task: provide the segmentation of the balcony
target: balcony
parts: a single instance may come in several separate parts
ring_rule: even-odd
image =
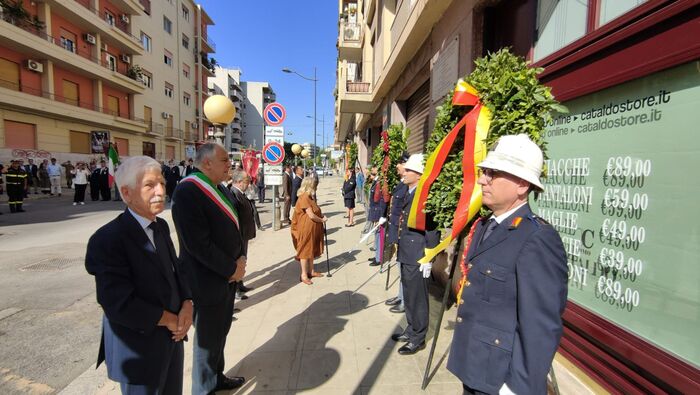
[[[164,130],[164,137],[170,139],[177,140],[181,140],[183,137],[183,131],[180,129],[172,127],[165,127]]]
[[[164,132],[164,125],[157,123],[156,123],[151,120],[146,122],[147,127],[146,129],[146,133],[150,135],[157,136],[163,136]]]
[[[205,33],[201,36],[200,42],[201,40],[201,44],[202,52],[208,53],[212,53],[216,52],[216,45],[214,41]]]
[[[184,141],[187,142],[193,142],[197,140],[197,130],[185,130],[183,136],[184,134]]]
[[[0,37],[6,37],[5,45],[11,49],[25,54],[30,58],[41,60],[48,59],[60,66],[90,78],[98,78],[109,82],[131,93],[143,93],[144,85],[136,80],[137,76],[128,72],[128,67],[111,64],[95,55],[98,49],[93,46],[94,51],[86,50],[80,48],[67,42],[62,42],[60,38],[55,38],[32,26],[15,20],[6,15],[0,18]],[[95,64],[103,67],[94,67]]]
[[[2,107],[25,111],[29,109],[34,114],[47,116],[72,122],[88,123],[107,128],[113,128],[133,133],[144,132],[147,125],[143,119],[135,117],[131,114],[118,114],[112,109],[96,105],[92,103],[84,102],[53,94],[49,92],[4,80],[0,80],[0,103]]]
[[[339,58],[353,61],[362,59],[362,25],[357,23],[341,22],[339,28],[338,50]]]
[[[231,129],[235,131],[236,130],[240,131],[241,129],[241,124],[238,122],[232,122],[230,125]]]
[[[238,101],[242,101],[243,100],[243,96],[242,93],[237,90],[231,90],[230,93],[230,98],[234,103]]]
[[[215,66],[209,59],[206,55],[207,54],[201,54],[201,56],[197,59],[199,64],[201,64],[203,73],[211,77],[215,77]]]
[[[128,52],[143,55],[144,51],[140,38],[131,34],[130,29],[130,16],[125,14],[121,15],[113,15],[102,12],[91,7],[89,0],[56,0],[52,7],[64,15],[75,24],[85,31],[96,32],[101,33],[103,43],[119,48],[121,52]],[[80,4],[83,7],[75,7],[76,3]]]

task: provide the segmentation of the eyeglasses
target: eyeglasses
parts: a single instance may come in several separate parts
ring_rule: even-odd
[[[502,172],[498,170],[487,168],[479,168],[477,171],[477,176],[478,178],[482,177],[482,176],[486,178],[487,183],[491,183],[493,179],[498,177],[504,172]]]

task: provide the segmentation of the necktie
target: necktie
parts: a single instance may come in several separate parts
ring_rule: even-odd
[[[492,219],[489,219],[486,225],[486,228],[480,242],[480,244],[484,242],[491,234],[493,231],[498,225],[498,224],[494,218],[490,218]]]
[[[180,311],[180,297],[177,282],[175,276],[174,267],[171,256],[169,252],[168,244],[162,231],[157,222],[153,222],[148,226],[153,232],[153,239],[157,255],[162,266],[163,266],[164,272],[171,289],[168,307],[171,312],[176,313]]]

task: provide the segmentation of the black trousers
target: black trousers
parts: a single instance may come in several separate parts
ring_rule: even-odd
[[[100,185],[100,194],[103,201],[107,201],[111,200],[111,189],[110,189],[108,184],[104,185]]]
[[[92,201],[96,201],[99,200],[100,195],[100,191],[99,184],[94,183],[90,183],[90,193],[91,199]]]
[[[235,285],[231,284],[231,294],[219,304],[211,306],[199,306],[195,300],[194,321],[195,331],[194,336],[192,378],[192,394],[208,394],[216,388],[218,376],[223,375],[225,365],[224,350],[227,336],[231,326],[234,304]]]
[[[7,183],[7,189],[8,201],[11,212],[15,212],[22,208],[23,200],[25,195],[25,191],[23,185],[16,185]]]
[[[420,269],[420,265],[416,263],[405,263],[401,262],[401,282],[403,289],[403,299],[407,323],[408,324],[404,332],[408,337],[410,342],[414,344],[422,344],[425,340],[429,324],[428,287],[428,279],[424,278]]]
[[[73,200],[75,203],[84,202],[85,198],[85,193],[87,186],[87,184],[75,184],[75,189],[74,200]]]
[[[167,369],[161,373],[158,384],[148,385],[137,385],[125,383],[120,383],[120,387],[123,395],[150,395],[161,394],[165,395],[172,394],[183,394],[183,384],[184,350],[183,341],[173,343],[173,344],[167,355],[169,362]]]

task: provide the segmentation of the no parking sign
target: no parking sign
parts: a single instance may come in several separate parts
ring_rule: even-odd
[[[279,103],[275,102],[270,104],[266,106],[263,112],[263,116],[267,125],[272,126],[278,126],[282,124],[286,117],[286,111],[284,107]]]

